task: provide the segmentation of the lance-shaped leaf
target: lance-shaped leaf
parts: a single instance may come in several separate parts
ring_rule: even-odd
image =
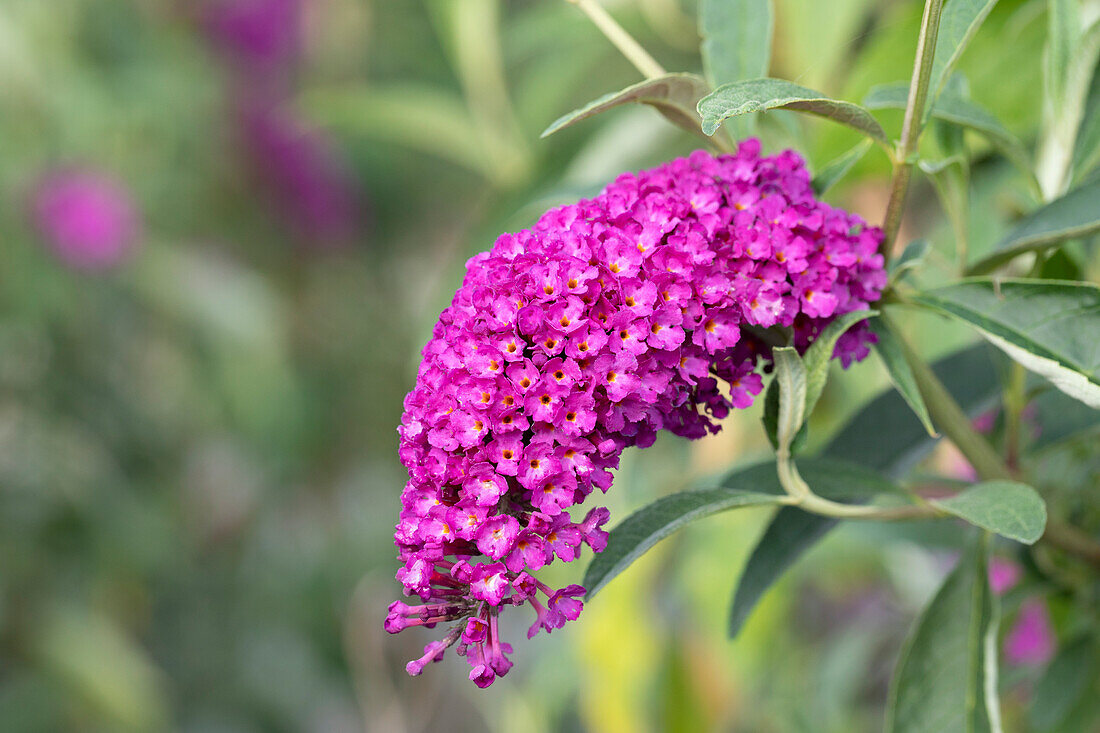
[[[947,498],[930,500],[931,504],[970,523],[1008,538],[1027,544],[1034,544],[1042,535],[1045,529],[1047,517],[1046,507],[1042,499],[1034,489],[1022,483],[1004,480],[994,480],[973,485],[956,495]]]
[[[784,80],[763,78],[725,84],[702,99],[697,106],[702,120],[702,131],[711,136],[725,120],[743,114],[774,109],[788,109],[821,116],[857,130],[883,145],[888,147],[888,140],[880,125],[868,111],[853,103],[829,98],[821,93]]]
[[[583,582],[590,597],[656,543],[692,521],[737,507],[782,504],[788,500],[779,482],[774,462],[766,462],[738,469],[724,477],[719,488],[682,492],[661,498],[624,520],[611,531],[607,547],[593,559],[588,568]],[[805,480],[824,496],[838,500],[899,493],[897,487],[877,473],[855,465],[828,460],[810,459],[799,466]]]
[[[874,142],[866,138],[852,148],[828,163],[815,175],[811,183],[813,189],[816,195],[821,196],[847,174],[864,156],[868,151]]]
[[[701,0],[699,7],[699,32],[702,39],[701,52],[705,77],[713,88],[732,82],[762,77],[767,74],[771,53],[774,18],[771,0]],[[735,139],[751,133],[751,118],[747,117],[733,130]]]
[[[985,278],[972,278],[955,284],[914,295],[912,301],[971,325],[984,337],[1030,371],[1044,377],[1068,395],[1094,408],[1100,408],[1100,305],[1100,287],[1088,283],[1038,280],[1009,280],[996,282]]]
[[[1100,231],[1100,178],[1086,183],[1024,217],[994,248],[992,253],[970,267],[969,274],[985,274],[1025,252],[1038,252],[1058,245],[1068,239],[1085,236]]]
[[[1047,0],[1047,16],[1048,26],[1047,43],[1043,60],[1044,83],[1047,102],[1052,108],[1057,109],[1065,102],[1065,86],[1067,79],[1067,73],[1080,31],[1080,14],[1078,0]]]
[[[701,121],[695,109],[700,99],[709,92],[710,88],[702,78],[694,74],[674,73],[640,82],[617,92],[607,94],[582,107],[563,116],[550,125],[540,137],[546,137],[562,129],[607,110],[627,104],[637,103],[652,106],[670,121],[680,127],[709,141],[708,136],[700,134]]]
[[[774,20],[771,0],[701,0],[699,7],[699,31],[702,38],[701,51],[705,76],[714,87],[727,83],[766,76],[769,63]]]
[[[1030,177],[1032,165],[1025,146],[993,115],[976,103],[948,89],[940,95],[932,106],[930,114],[933,118],[974,131],[983,135],[1009,159]],[[863,99],[863,105],[869,109],[905,109],[907,102],[909,85],[903,81],[874,86]]]
[[[962,556],[957,565],[918,619],[902,650],[892,684],[885,729],[887,733],[930,733],[942,731],[966,731],[972,733],[992,733],[1001,731],[999,707],[996,691],[997,669],[996,653],[997,607],[988,580],[985,541]]]
[[[925,111],[926,118],[947,78],[984,20],[992,10],[997,0],[948,0],[944,5],[941,16],[935,49],[929,87],[928,106]]]
[[[1096,102],[1093,98],[1097,65],[1100,58],[1100,20],[1096,21],[1077,39],[1075,23],[1079,12],[1074,2],[1059,13],[1073,19],[1068,22],[1052,23],[1050,42],[1045,60],[1048,77],[1048,91],[1051,95],[1047,108],[1051,118],[1046,143],[1054,146],[1053,151],[1067,163],[1063,180],[1053,181],[1061,191],[1068,185],[1074,163],[1090,156],[1088,150],[1090,129],[1082,123],[1087,121],[1094,124],[1096,120],[1088,120],[1088,115],[1096,111],[1089,108]],[[1060,52],[1069,55],[1060,62],[1056,60],[1056,40],[1065,47]],[[1055,25],[1062,26],[1059,33],[1063,38],[1055,39]],[[1082,150],[1075,150],[1075,146],[1082,146]],[[1056,15],[1052,6],[1051,17]],[[1059,62],[1065,65],[1056,69]],[[1066,44],[1067,39],[1076,43]]]
[[[921,422],[928,434],[933,438],[938,437],[911,369],[905,358],[900,344],[889,323],[880,319],[876,319],[871,322],[871,327],[878,340],[873,348],[884,364],[895,388]]]
[[[1083,106],[1082,119],[1079,125],[1073,152],[1072,179],[1078,181],[1085,177],[1100,161],[1100,73],[1094,75]]]

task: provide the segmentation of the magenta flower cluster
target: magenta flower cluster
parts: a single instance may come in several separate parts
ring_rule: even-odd
[[[856,216],[815,200],[803,160],[793,151],[762,158],[757,140],[742,142],[736,154],[714,157],[702,151],[637,174],[624,174],[595,198],[546,212],[530,230],[500,236],[491,251],[471,258],[463,284],[434,328],[399,428],[401,458],[410,476],[394,538],[404,565],[396,574],[407,594],[421,597],[423,605],[392,604],[385,625],[389,632],[450,621],[458,622],[406,667],[413,676],[455,644],[471,665],[470,679],[483,688],[512,667],[497,625],[503,607],[530,605],[536,615],[527,637],[557,628],[580,614],[584,587],[550,588],[532,574],[556,559],[572,562],[585,544],[598,553],[606,547],[608,510],[594,507],[578,521],[569,513],[597,488],[606,492],[624,448],[650,446],[661,429],[693,439],[715,431],[730,409],[748,407],[762,390],[761,370],[771,362],[765,329],[790,338],[802,350],[835,315],[868,308],[886,284],[879,232]],[[872,335],[859,325],[838,342],[835,353],[845,365],[866,355]]]

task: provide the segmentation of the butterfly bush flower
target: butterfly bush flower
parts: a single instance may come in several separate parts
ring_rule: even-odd
[[[876,253],[882,234],[858,217],[815,200],[803,160],[792,151],[761,158],[758,140],[743,142],[735,155],[714,156],[702,151],[637,174],[623,174],[595,198],[546,212],[531,229],[499,237],[491,251],[471,258],[464,281],[424,348],[415,388],[406,396],[400,433],[400,457],[410,473],[394,538],[403,564],[397,574],[406,594],[420,597],[422,605],[391,604],[385,626],[388,631],[456,622],[406,668],[414,676],[453,644],[471,665],[470,680],[484,688],[509,670],[511,646],[501,639],[498,618],[504,607],[529,605],[535,617],[527,636],[561,627],[581,613],[584,587],[549,588],[534,573],[555,560],[572,562],[586,545],[598,553],[607,545],[607,508],[573,511],[597,489],[606,493],[624,448],[650,446],[661,429],[692,439],[715,432],[731,409],[750,406],[763,389],[761,372],[771,361],[765,330],[788,337],[802,351],[836,315],[869,308],[887,282],[882,257]],[[866,356],[873,335],[861,324],[840,339],[835,354],[845,366]]]
[[[112,178],[100,172],[88,169],[56,171],[45,176],[34,190],[32,204],[34,224],[45,242],[62,261],[73,268],[87,271],[108,269],[124,260],[137,244],[141,226],[139,214],[128,190]]]

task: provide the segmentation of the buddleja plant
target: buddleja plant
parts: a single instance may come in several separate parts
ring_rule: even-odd
[[[531,606],[530,636],[579,617],[583,602],[658,541],[693,520],[737,507],[771,505],[778,508],[742,573],[730,611],[729,633],[736,635],[756,602],[790,564],[841,521],[917,522],[952,517],[968,536],[956,566],[917,621],[897,665],[888,711],[888,731],[1000,730],[997,684],[998,606],[988,578],[989,551],[993,543],[1043,544],[1065,563],[1100,569],[1100,544],[1069,502],[1049,518],[1043,496],[1031,485],[1035,452],[1100,425],[1100,287],[1072,277],[1062,246],[1100,231],[1100,177],[1091,174],[1100,145],[1083,123],[1100,48],[1100,22],[1072,0],[1051,0],[1043,126],[1034,156],[996,118],[972,101],[954,67],[995,0],[926,0],[911,81],[876,86],[860,106],[780,79],[767,78],[773,20],[768,0],[701,0],[704,76],[665,72],[594,0],[573,0],[647,79],[558,119],[545,135],[622,104],[646,103],[710,147],[647,171],[623,174],[594,198],[548,211],[528,230],[500,236],[490,251],[470,259],[465,280],[434,329],[402,417],[400,453],[410,475],[395,536],[402,564],[397,580],[423,604],[391,603],[387,631],[447,624],[407,668],[414,676],[455,645],[477,686],[487,686],[513,666],[497,620],[508,606]],[[606,508],[572,512],[597,490],[608,491],[623,450],[648,447],[662,429],[692,440],[718,430],[718,420],[760,398],[775,460],[734,470],[718,487],[666,496],[605,531]],[[978,134],[1023,172],[1033,198],[1032,207],[988,255],[974,261],[965,249],[970,160],[963,133]],[[832,358],[846,367],[874,350],[896,387],[873,400],[815,455],[806,454],[806,422],[823,392]],[[767,109],[807,113],[854,129],[867,139],[812,177],[796,151],[766,156],[751,132]],[[920,291],[905,278],[923,265],[927,242],[897,242],[909,184],[916,174],[932,180],[955,232],[958,277]],[[876,144],[893,164],[892,186],[880,228],[818,199]],[[932,499],[901,480],[939,440],[951,441],[972,466],[978,481]],[[967,325],[998,351],[977,344],[930,365],[909,341],[906,319],[925,310]],[[555,559],[572,562],[587,544],[596,554],[581,584],[552,589],[535,575]],[[891,141],[869,109],[904,109],[900,140]],[[972,417],[997,405],[1000,418],[993,437],[978,432]],[[1027,410],[1042,414],[1042,433],[1030,439],[1021,426]],[[1074,675],[1074,661],[1060,658],[1050,673]],[[1071,706],[1062,694],[1051,724]]]

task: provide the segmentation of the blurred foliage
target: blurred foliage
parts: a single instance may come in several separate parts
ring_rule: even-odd
[[[869,526],[837,533],[771,592],[735,644],[725,640],[725,609],[740,566],[768,514],[764,509],[716,518],[659,547],[602,593],[573,628],[525,646],[515,673],[488,691],[469,691],[455,659],[412,681],[401,670],[423,639],[386,637],[381,627],[385,603],[396,591],[391,534],[403,480],[394,433],[420,348],[470,255],[553,204],[592,193],[618,173],[691,151],[695,143],[647,109],[621,109],[539,141],[539,133],[559,115],[637,80],[636,74],[571,5],[553,0],[303,0],[294,21],[301,45],[279,82],[278,105],[337,157],[353,186],[350,231],[337,239],[294,223],[252,147],[238,109],[257,85],[212,37],[204,15],[224,0],[5,0],[0,6],[0,294],[0,728],[6,731],[203,731],[594,730],[860,731],[877,729],[892,661],[907,623],[945,572],[943,558],[903,541],[879,547]],[[909,78],[921,4],[912,0],[778,0],[773,73],[857,101],[874,84]],[[105,273],[73,269],[44,245],[31,217],[35,182],[69,165],[104,170],[127,186],[141,214],[143,234],[132,256]],[[1028,91],[1039,84],[1044,11],[1033,2],[1003,0],[962,61],[974,96],[1026,141],[1040,123]],[[723,434],[689,447],[669,440],[626,460],[609,500],[615,517],[766,448],[754,411],[731,420]],[[669,69],[700,70],[692,0],[623,0],[607,6]],[[971,252],[988,250],[1026,190],[1008,165],[989,163],[975,169]],[[799,140],[815,171],[853,145],[853,133],[775,111],[760,130],[771,149]],[[885,204],[886,157],[872,151],[829,197],[877,220]],[[879,367],[866,362],[855,379],[831,385],[822,402],[819,437],[886,380]],[[918,188],[906,236],[928,235],[936,244],[931,261],[949,267],[949,235],[929,187]],[[918,334],[942,351],[963,341],[962,330],[931,323]],[[1051,483],[1079,483],[1053,454],[1044,465]],[[552,568],[575,582],[581,568]],[[880,116],[893,133],[901,116]]]

